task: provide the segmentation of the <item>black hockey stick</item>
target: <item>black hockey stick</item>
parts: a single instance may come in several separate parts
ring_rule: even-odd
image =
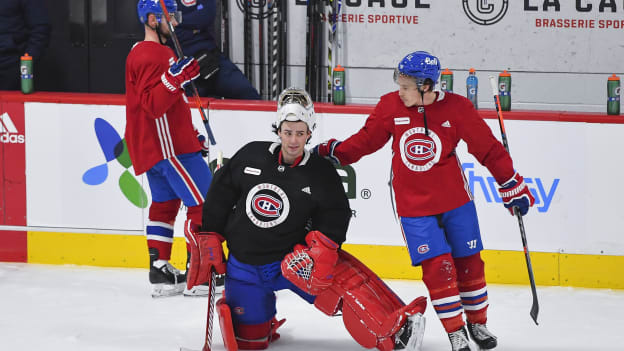
[[[514,206],[513,210],[518,222],[521,235],[529,277],[532,293],[533,300],[530,314],[536,325],[538,324],[537,319],[539,311],[539,307],[533,271],[524,227],[523,220],[518,208]],[[509,148],[504,125],[504,122],[498,91],[494,76],[489,76],[498,117],[499,124],[503,145],[509,154]]]
[[[203,108],[199,94],[195,84],[192,80],[190,83],[192,90],[193,96],[195,99],[209,139],[211,145],[215,145],[216,143],[215,139],[209,124],[209,119],[208,112]],[[174,44],[175,49],[179,59],[182,59],[184,56],[178,39],[175,33],[174,27],[170,21],[169,13],[164,2],[164,0],[160,0],[160,5],[163,11],[164,17],[169,29],[171,34],[171,38]],[[207,156],[209,160],[209,153]],[[209,105],[206,107],[209,108]]]

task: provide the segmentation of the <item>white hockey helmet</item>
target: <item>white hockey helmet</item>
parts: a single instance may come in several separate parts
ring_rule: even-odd
[[[295,87],[289,87],[281,92],[277,101],[277,118],[275,128],[279,129],[283,121],[302,121],[306,123],[310,131],[314,130],[316,126],[316,117],[314,112],[314,108],[312,100],[309,94],[303,89]]]

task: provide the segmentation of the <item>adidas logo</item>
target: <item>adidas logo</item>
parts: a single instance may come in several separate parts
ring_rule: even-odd
[[[19,133],[8,113],[4,112],[0,117],[0,143],[13,143],[15,144],[20,143],[24,143],[25,141],[24,135],[18,134]]]
[[[309,186],[302,188],[301,190],[306,193],[311,195],[311,191]]]
[[[451,126],[450,122],[448,120],[446,121],[440,126],[450,128]]]

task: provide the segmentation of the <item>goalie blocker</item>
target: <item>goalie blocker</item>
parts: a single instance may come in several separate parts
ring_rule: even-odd
[[[284,277],[306,292],[315,296],[314,305],[321,311],[329,316],[342,314],[344,325],[356,342],[366,348],[376,348],[382,351],[403,349],[408,350],[419,350],[424,332],[425,320],[423,316],[426,306],[426,298],[421,296],[407,305],[374,273],[361,262],[347,252],[339,249],[337,244],[318,231],[311,231],[306,237],[307,246],[297,245],[292,253],[288,254],[282,262],[282,273]],[[240,329],[235,334],[229,307],[222,298],[217,304],[223,340],[227,350],[232,351],[240,349],[266,349],[269,343],[278,339],[277,328],[285,322],[274,319],[265,325],[265,329],[251,340],[240,336]]]

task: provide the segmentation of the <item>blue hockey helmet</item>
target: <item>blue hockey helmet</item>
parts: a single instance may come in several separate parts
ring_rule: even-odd
[[[394,81],[396,82],[400,75],[412,77],[416,79],[416,83],[420,86],[425,83],[426,78],[432,80],[432,85],[436,84],[440,76],[441,68],[440,62],[438,58],[425,51],[416,51],[405,56],[399,63],[394,72]]]
[[[163,15],[163,11],[159,0],[139,0],[137,4],[137,10],[139,19],[141,23],[145,24],[150,13],[157,15],[158,20],[160,23],[160,19]],[[164,0],[165,5],[169,14],[175,18],[178,23],[182,23],[181,13],[177,9],[177,5],[175,0]]]

